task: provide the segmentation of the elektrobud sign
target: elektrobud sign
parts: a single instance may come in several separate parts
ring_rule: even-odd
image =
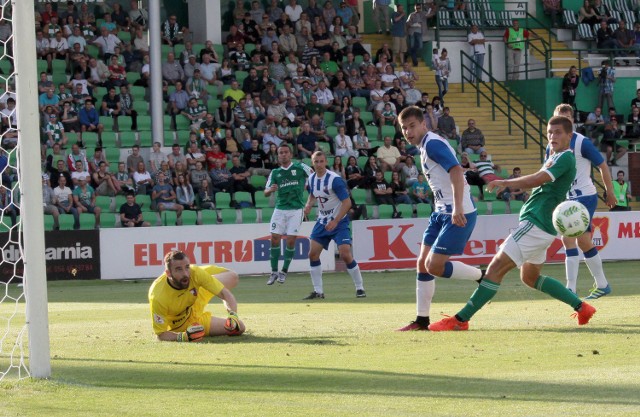
[[[104,3],[104,0],[70,0],[76,3]],[[67,3],[68,0],[38,0],[38,3]]]
[[[79,230],[77,231],[58,231],[45,233],[45,250],[44,257],[46,262],[47,280],[74,279],[100,279],[100,251],[99,232],[95,230]],[[1,250],[0,275],[0,281],[7,282],[13,278],[13,283],[20,283],[23,272],[23,265],[19,247],[15,239],[11,240],[9,233],[0,233]]]

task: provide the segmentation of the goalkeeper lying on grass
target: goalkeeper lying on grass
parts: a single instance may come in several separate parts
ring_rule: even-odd
[[[164,256],[165,272],[153,282],[148,293],[153,323],[153,329],[160,341],[195,342],[202,341],[205,336],[240,335],[245,331],[245,324],[237,317],[237,303],[230,289],[236,286],[239,278],[235,272],[215,265],[200,266],[190,265],[190,261],[186,254],[180,251],[171,251]],[[227,318],[212,317],[211,313],[203,310],[214,295],[221,299],[228,312]]]

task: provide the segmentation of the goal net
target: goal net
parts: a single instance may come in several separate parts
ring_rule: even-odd
[[[18,379],[30,376],[48,377],[50,373],[46,284],[46,270],[44,260],[44,236],[40,154],[38,97],[35,44],[34,2],[19,0],[0,0],[0,172],[1,176],[0,195],[0,379]]]

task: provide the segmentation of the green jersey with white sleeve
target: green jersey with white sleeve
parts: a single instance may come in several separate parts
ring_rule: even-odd
[[[308,165],[297,161],[292,163],[286,168],[280,167],[272,170],[266,184],[265,189],[269,189],[274,183],[278,186],[275,209],[284,210],[295,210],[302,209],[306,202],[304,195],[306,180],[313,171]]]

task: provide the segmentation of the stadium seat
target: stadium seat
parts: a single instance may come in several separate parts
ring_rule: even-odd
[[[84,132],[82,135],[82,140],[83,144],[86,149],[95,149],[95,148],[98,144],[98,136],[96,132]]]
[[[141,86],[135,86],[131,85],[129,89],[131,94],[134,98],[134,102],[137,101],[145,101],[145,91],[146,93],[145,87]]]
[[[427,218],[431,215],[432,211],[432,209],[430,205],[425,203],[420,203],[416,205],[417,209],[417,214],[419,218]]]
[[[143,217],[143,220],[149,222],[151,226],[156,226],[160,225],[160,220],[159,215],[157,212],[151,211],[144,211],[144,209],[142,213]]]
[[[492,214],[504,214],[507,212],[506,207],[506,203],[502,200],[497,200],[492,202]]]
[[[392,218],[393,214],[393,208],[392,206],[387,204],[382,204],[384,205],[373,206],[378,208],[377,209],[378,213],[378,218],[381,219],[388,219]]]
[[[333,141],[334,137],[338,134],[338,129],[336,126],[330,125],[329,125],[327,121],[326,135],[329,136]],[[325,117],[327,114],[329,113],[325,113]]]
[[[256,44],[250,43],[246,43],[244,48],[246,53],[250,56],[253,51],[255,50],[256,46]]]
[[[484,201],[493,201],[497,200],[497,193],[496,195],[495,190],[492,192],[490,192],[485,189],[483,193],[484,197]]]
[[[389,183],[391,183],[392,177],[392,171],[387,171],[385,172],[384,173],[384,179]]]
[[[174,50],[173,46],[163,44],[162,46],[161,44],[161,54],[163,63],[165,61],[166,61],[168,53],[173,52],[174,52]]]
[[[200,223],[203,224],[208,225],[215,224],[219,223],[218,218],[218,214],[217,210],[201,210],[200,213]]]
[[[247,71],[237,70],[234,74],[235,78],[241,86],[242,86],[244,79],[248,77],[248,73]]]
[[[96,196],[96,206],[100,207],[101,208],[103,212],[109,212],[114,210],[115,201],[113,197],[107,196]]]
[[[126,30],[122,30],[118,32],[117,37],[122,40],[122,41],[127,43],[131,41],[131,32],[125,31]]]
[[[397,206],[397,210],[401,213],[403,218],[411,218],[413,215],[413,205],[411,204],[398,204]]]
[[[251,185],[252,185],[260,190],[264,189],[264,188],[266,184],[267,178],[261,175],[253,175],[249,178],[250,180]],[[256,195],[256,197],[258,193],[257,191]]]
[[[231,199],[230,194],[225,192],[218,192],[216,193],[215,193],[214,197],[216,208],[229,208],[230,203]]]
[[[112,117],[108,116],[100,116],[99,118],[99,122],[104,125],[104,130],[107,131],[113,131],[114,125],[114,120]]]
[[[274,211],[274,208],[265,207],[260,209],[260,218],[262,223],[270,223],[270,221]]]
[[[245,202],[252,203],[251,194],[248,192],[242,191],[238,191],[240,192],[236,192],[234,196],[236,201],[239,203],[241,202]],[[223,208],[225,207],[220,207]]]
[[[366,110],[367,106],[367,101],[365,97],[353,97],[352,99],[352,103],[353,107],[359,107],[361,111],[361,115],[362,117],[362,113]]]
[[[524,202],[519,200],[510,200],[509,203],[510,208],[510,212],[514,214],[518,214],[524,204]]]
[[[141,100],[139,101],[134,101],[133,104],[132,108],[138,113],[138,116],[148,115],[149,111],[149,106],[147,102]]]
[[[578,22],[577,19],[576,14],[573,10],[565,9],[563,12],[564,21],[566,26],[569,28],[573,28],[578,26]]]
[[[437,17],[438,25],[443,28],[448,28],[453,27],[453,26],[450,19],[449,11],[445,7],[444,9],[440,9],[437,13]]]
[[[186,117],[182,115],[178,115],[177,117],[176,115],[176,130],[179,131],[190,131],[191,127],[191,123]]]
[[[101,228],[112,228],[118,226],[116,225],[120,225],[119,214],[107,211],[102,211],[100,217],[100,222]]]
[[[164,138],[163,142],[164,146],[171,146],[175,143],[176,143],[174,131],[170,130],[165,130],[164,133]]]
[[[117,134],[114,132],[103,131],[102,135],[101,136],[102,141],[102,145],[104,148],[115,147],[117,146]]]
[[[161,225],[166,226],[176,226],[177,224],[177,212],[173,211],[166,210],[161,213],[161,218],[162,220]]]
[[[484,215],[489,214],[488,211],[488,207],[487,202],[483,201],[478,201],[475,203],[476,205],[478,215]]]
[[[365,127],[367,136],[370,141],[374,141],[382,139],[378,137],[378,126],[366,125]]]
[[[469,25],[467,18],[464,11],[460,10],[457,10],[453,12],[453,18],[452,23],[456,25],[457,26],[467,28]]]
[[[230,208],[223,208],[217,210],[220,215],[222,219],[223,224],[238,224],[240,223],[239,214],[239,210],[234,209]]]
[[[323,114],[323,118],[327,127],[332,126],[334,125],[335,121],[335,113],[331,112],[326,112]]]
[[[137,143],[137,139],[136,134],[135,132],[127,131],[123,132],[120,132],[119,136],[120,142],[120,147],[123,148],[130,148]]]
[[[356,188],[351,190],[351,193],[356,204],[367,204],[369,190],[364,189],[360,188]]]
[[[151,147],[153,143],[152,132],[147,130],[141,130],[138,134],[140,146],[143,147]]]
[[[330,146],[328,142],[318,142],[317,144],[319,147],[325,154],[330,155],[331,155],[331,153]]]
[[[182,225],[196,225],[198,218],[198,212],[194,210],[183,210],[182,215]]]
[[[138,131],[151,131],[152,129],[152,121],[151,116],[147,115],[138,115],[137,120],[137,125]]]
[[[81,229],[85,230],[89,230],[95,228],[95,215],[90,213],[81,213],[80,216],[80,225]]]
[[[256,208],[267,208],[271,206],[270,201],[270,197],[265,196],[264,192],[261,190],[265,187],[263,185],[260,190],[255,193],[256,201]]]
[[[121,132],[130,131],[132,130],[132,120],[131,116],[119,116],[117,119],[118,130]]]
[[[126,75],[126,79],[129,84],[132,85],[141,78],[139,73],[135,72],[127,72]]]
[[[116,195],[115,200],[115,202],[114,211],[118,211],[119,212],[120,207],[124,204],[126,203],[126,197],[123,195]]]
[[[150,196],[146,194],[139,194],[134,197],[136,198],[135,199],[136,203],[140,205],[142,211],[153,211],[152,204],[151,196]],[[118,211],[120,206],[117,206]]]
[[[372,121],[373,121],[373,114],[372,112],[364,111],[364,107],[363,110],[361,110],[360,116],[363,122],[366,124]]]
[[[242,223],[246,224],[249,223],[257,223],[257,210],[254,208],[241,208]]]
[[[60,230],[72,230],[73,228],[73,221],[74,223],[73,216],[70,214],[60,214],[59,217],[59,222]]]
[[[395,126],[390,126],[384,125],[383,127],[382,125],[381,132],[382,137],[384,140],[384,137],[389,136],[392,138],[394,138],[396,131],[394,127]]]
[[[44,214],[44,227],[45,231],[49,231],[53,230],[53,225],[54,223],[53,216],[49,214]]]
[[[120,160],[120,148],[114,147],[106,147],[104,150],[105,156],[110,165],[110,170],[113,172],[117,172],[117,164]]]

